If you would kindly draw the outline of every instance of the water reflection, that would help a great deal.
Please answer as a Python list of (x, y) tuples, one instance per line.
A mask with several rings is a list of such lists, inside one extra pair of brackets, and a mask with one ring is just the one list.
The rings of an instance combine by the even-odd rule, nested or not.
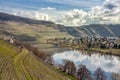
[(54, 60), (56, 64), (63, 64), (62, 60), (63, 61), (65, 59), (73, 61), (75, 64), (77, 66), (81, 64), (87, 65), (85, 66), (92, 72), (93, 72), (99, 67), (107, 73), (112, 73), (112, 72), (120, 74), (120, 57), (108, 55), (101, 55), (97, 53), (93, 53), (93, 51), (91, 55), (91, 52), (82, 51), (84, 52), (78, 51), (64, 51), (66, 52), (58, 53), (54, 54), (53, 57)]

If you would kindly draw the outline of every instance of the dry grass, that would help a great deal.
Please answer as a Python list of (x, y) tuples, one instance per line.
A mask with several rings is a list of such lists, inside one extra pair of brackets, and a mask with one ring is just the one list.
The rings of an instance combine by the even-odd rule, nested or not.
[(107, 54), (117, 55), (120, 56), (120, 49), (105, 49), (95, 48), (91, 48), (90, 50), (99, 52)]
[(64, 32), (61, 32), (53, 27), (42, 25), (36, 25), (38, 24), (34, 25), (31, 25), (22, 23), (12, 22), (7, 22), (3, 24), (1, 22), (0, 26), (0, 30), (7, 31), (15, 35), (23, 35), (23, 34), (28, 36), (32, 36), (36, 38), (38, 40), (35, 42), (40, 43), (45, 43), (47, 39), (56, 38), (71, 37), (73, 37), (68, 34)]

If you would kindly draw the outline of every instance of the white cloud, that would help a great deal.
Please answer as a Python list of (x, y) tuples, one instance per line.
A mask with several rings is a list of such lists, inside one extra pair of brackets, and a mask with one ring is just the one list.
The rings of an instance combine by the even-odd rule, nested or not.
[[(63, 15), (64, 16), (60, 18), (58, 23), (62, 23), (68, 25), (76, 25), (74, 26), (78, 25), (81, 25), (82, 22), (83, 24), (86, 23), (86, 22), (87, 21), (82, 19), (86, 19), (87, 14), (88, 13), (82, 10), (77, 9), (73, 9), (73, 10), (68, 11)], [(56, 21), (55, 21), (56, 23), (58, 22)]]
[(49, 20), (49, 16), (46, 14), (41, 13), (38, 11), (28, 11), (24, 10), (20, 10), (13, 13), (16, 14), (16, 15), (30, 18), (38, 20), (43, 20), (48, 21)]
[(39, 11), (31, 11), (27, 10), (15, 9), (8, 8), (2, 9), (0, 8), (1, 11), (4, 12), (9, 13), (14, 15), (19, 16), (25, 17), (33, 19), (40, 20), (50, 21), (50, 16), (47, 15), (49, 14), (42, 13), (38, 10)]
[[(65, 25), (72, 25), (77, 26), (87, 24), (119, 24), (120, 22), (120, 0), (113, 0), (115, 1), (111, 0), (106, 0), (103, 5), (99, 6), (92, 7), (90, 11), (87, 12), (79, 9), (74, 9), (66, 12), (66, 14), (63, 14), (63, 18), (62, 16), (58, 23), (61, 23)], [(56, 21), (55, 21), (56, 23), (58, 22)]]
[(56, 8), (48, 7), (46, 8), (41, 8), (41, 10), (51, 10), (49, 11), (53, 10), (56, 10)]
[(72, 26), (76, 26), (88, 24), (111, 24), (109, 23), (116, 24), (120, 24), (120, 0), (107, 0), (102, 4), (104, 5), (92, 7), (91, 10), (87, 11), (84, 11), (80, 9), (76, 9), (64, 11), (58, 10), (55, 8), (49, 7), (45, 8), (41, 8), (40, 10), (33, 11), (27, 10), (13, 9), (7, 8), (6, 10), (2, 8), (0, 8), (0, 11), (2, 11), (10, 13), (16, 15), (30, 18), (40, 20), (52, 21), (59, 24), (67, 25)]

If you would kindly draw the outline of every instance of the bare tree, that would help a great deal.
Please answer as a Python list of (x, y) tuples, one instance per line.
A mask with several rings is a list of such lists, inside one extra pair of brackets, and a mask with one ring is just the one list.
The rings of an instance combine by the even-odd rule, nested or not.
[(47, 55), (44, 61), (44, 62), (48, 63), (52, 65), (56, 64), (55, 63), (53, 59), (54, 58), (50, 56), (52, 55)]
[(77, 80), (92, 80), (92, 79), (90, 71), (86, 68), (86, 66), (81, 64), (80, 66), (79, 64), (79, 68), (76, 76), (77, 78)]
[(94, 74), (94, 80), (106, 80), (107, 76), (106, 78), (105, 72), (100, 68), (97, 68)]
[(75, 76), (76, 72), (76, 67), (74, 63), (74, 62), (68, 60), (64, 60), (64, 71), (68, 74), (73, 75), (71, 76)]
[(30, 51), (38, 57), (43, 60), (45, 60), (46, 59), (48, 55), (43, 51), (40, 50), (36, 47), (32, 46), (29, 44), (24, 44), (24, 47), (28, 50)]
[(112, 73), (111, 78), (111, 80), (120, 80), (120, 74), (114, 73)]

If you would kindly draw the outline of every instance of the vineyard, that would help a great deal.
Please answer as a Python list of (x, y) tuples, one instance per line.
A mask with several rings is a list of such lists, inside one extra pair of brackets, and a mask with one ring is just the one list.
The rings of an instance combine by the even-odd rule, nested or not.
[(23, 47), (22, 51), (18, 48), (2, 40), (0, 40), (0, 80), (66, 80), (66, 78), (62, 76), (53, 70), (48, 67), (33, 54), (26, 49), (24, 48)]

